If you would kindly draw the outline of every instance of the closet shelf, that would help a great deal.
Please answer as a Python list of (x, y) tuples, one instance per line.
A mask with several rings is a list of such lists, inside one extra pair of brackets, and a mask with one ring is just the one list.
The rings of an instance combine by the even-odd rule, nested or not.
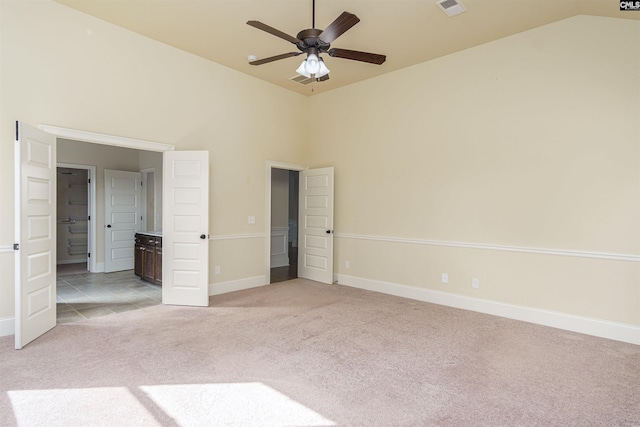
[(74, 224), (77, 222), (84, 222), (88, 221), (87, 219), (83, 217), (84, 218), (68, 218), (58, 219), (56, 222), (59, 224)]
[(69, 226), (68, 229), (69, 233), (72, 234), (87, 234), (87, 227), (85, 226)]
[(68, 254), (73, 256), (78, 255), (85, 255), (87, 254), (86, 247), (85, 250), (75, 249), (70, 248), (72, 247), (67, 247), (67, 252)]
[(80, 238), (68, 238), (68, 242), (69, 246), (78, 247), (87, 247), (87, 243), (86, 239)]

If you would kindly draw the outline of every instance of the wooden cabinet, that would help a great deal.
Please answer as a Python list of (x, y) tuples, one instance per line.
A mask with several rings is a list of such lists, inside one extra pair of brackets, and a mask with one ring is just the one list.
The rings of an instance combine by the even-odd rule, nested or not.
[(155, 283), (159, 285), (162, 285), (162, 247), (161, 242), (160, 240), (160, 245), (156, 246), (155, 261), (155, 273), (154, 280), (155, 278)]
[(134, 273), (143, 279), (156, 284), (162, 285), (162, 237), (148, 234), (136, 233), (135, 237), (134, 266)]
[(134, 257), (134, 274), (137, 276), (142, 277), (143, 266), (142, 266), (144, 254), (142, 253), (146, 247), (139, 243), (137, 234), (135, 238)]

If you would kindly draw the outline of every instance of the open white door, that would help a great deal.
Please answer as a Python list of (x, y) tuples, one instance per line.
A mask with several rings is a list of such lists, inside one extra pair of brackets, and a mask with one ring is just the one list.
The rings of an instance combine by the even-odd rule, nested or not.
[(208, 290), (208, 265), (209, 241), (208, 237), (209, 217), (208, 213), (209, 203), (209, 151), (167, 151), (164, 153), (163, 172), (163, 272), (162, 299), (164, 304), (200, 306), (208, 306), (209, 299)]
[(111, 170), (105, 169), (105, 264), (104, 272), (110, 272), (134, 269), (134, 245), (135, 233), (142, 230), (142, 193), (141, 186), (142, 174), (138, 172)]
[(316, 281), (329, 284), (333, 282), (333, 230), (334, 182), (334, 167), (306, 170), (300, 172), (299, 206), (298, 265), (298, 277), (305, 278)]
[(16, 122), (15, 173), (15, 236), (16, 240), (15, 273), (15, 348), (19, 349), (54, 327), (56, 323), (56, 210), (56, 137), (25, 124)]

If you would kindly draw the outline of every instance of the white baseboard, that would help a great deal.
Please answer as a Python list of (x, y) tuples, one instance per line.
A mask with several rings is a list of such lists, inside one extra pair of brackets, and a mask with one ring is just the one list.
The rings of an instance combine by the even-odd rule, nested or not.
[(3, 318), (0, 318), (0, 337), (5, 336), (14, 335), (15, 333), (15, 321), (14, 317), (7, 317)]
[(256, 276), (247, 278), (224, 282), (216, 283), (209, 284), (209, 296), (218, 295), (235, 291), (253, 288), (266, 285), (267, 283), (265, 276)]
[(379, 281), (341, 274), (336, 274), (333, 279), (339, 284), (426, 302), (488, 314), (571, 331), (624, 342), (640, 345), (640, 326), (620, 323), (527, 307), (497, 302), (399, 284)]

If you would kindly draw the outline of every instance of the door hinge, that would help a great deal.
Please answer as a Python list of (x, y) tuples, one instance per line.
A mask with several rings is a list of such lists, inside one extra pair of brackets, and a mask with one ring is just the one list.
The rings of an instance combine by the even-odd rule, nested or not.
[(90, 215), (89, 217), (88, 215), (88, 221), (92, 220), (91, 219)]
[(89, 184), (91, 183), (91, 179), (89, 178), (87, 181), (88, 185)]
[(19, 121), (16, 121), (15, 124), (15, 141), (18, 142), (19, 140)]
[(13, 246), (13, 250), (19, 250), (19, 245), (18, 243), (14, 243)]
[(89, 253), (88, 252), (87, 257), (90, 258), (91, 254)]

